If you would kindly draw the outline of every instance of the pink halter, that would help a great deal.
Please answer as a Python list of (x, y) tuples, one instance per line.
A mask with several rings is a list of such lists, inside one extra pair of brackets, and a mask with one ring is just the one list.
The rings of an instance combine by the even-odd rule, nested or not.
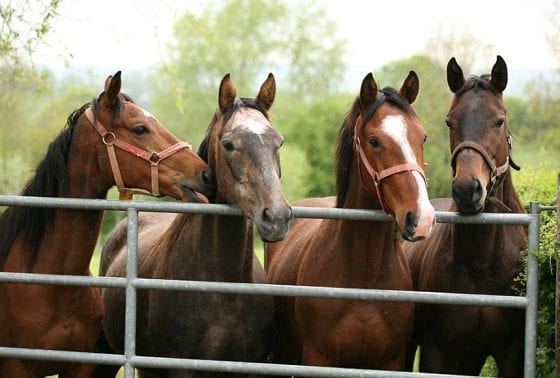
[[(364, 167), (373, 181), (378, 199), (382, 208), (386, 214), (394, 215), (393, 210), (388, 206), (383, 197), (380, 187), (381, 181), (386, 178), (398, 173), (408, 171), (417, 171), (421, 175), (425, 182), (426, 182), (424, 171), (418, 164), (409, 162), (393, 166), (383, 170), (380, 172), (375, 171), (367, 159), (367, 157), (360, 144), (360, 139), (357, 135), (358, 128), (356, 123), (354, 132), (355, 148), (358, 153), (358, 162), (361, 161)], [(362, 179), (360, 174), (360, 179), (362, 183), (365, 186)]]
[[(121, 199), (124, 198), (130, 199), (134, 193), (139, 194), (144, 194), (156, 196), (160, 196), (159, 185), (159, 163), (164, 159), (174, 154), (184, 148), (192, 149), (191, 145), (185, 142), (179, 142), (167, 148), (160, 152), (148, 152), (127, 143), (118, 139), (114, 133), (106, 130), (100, 122), (96, 120), (91, 109), (89, 107), (85, 112), (85, 116), (101, 136), (103, 142), (106, 146), (115, 183), (121, 195)], [(138, 188), (125, 188), (115, 151), (115, 146), (121, 149), (149, 162), (151, 166), (151, 191)]]

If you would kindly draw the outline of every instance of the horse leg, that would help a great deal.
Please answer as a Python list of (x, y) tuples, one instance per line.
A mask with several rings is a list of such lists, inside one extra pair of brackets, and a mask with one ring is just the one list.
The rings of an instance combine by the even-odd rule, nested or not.
[(79, 364), (75, 365), (65, 372), (60, 374), (59, 373), (59, 378), (89, 378), (93, 377), (94, 365), (92, 364)]
[(495, 360), (497, 365), (500, 377), (515, 378), (519, 377), (519, 378), (523, 377), (523, 369), (524, 357), (523, 346), (520, 342), (516, 342), (508, 348), (506, 348), (493, 356)]
[[(121, 366), (109, 365), (104, 365), (96, 364), (92, 376), (95, 378), (106, 378), (115, 377), (117, 373)], [(116, 353), (110, 345), (106, 337), (104, 330), (102, 329), (99, 335), (96, 345), (95, 349), (97, 353)]]
[(418, 349), (418, 345), (414, 342), (410, 342), (407, 346), (405, 353), (405, 371), (412, 372), (414, 367), (414, 363)]
[(0, 378), (11, 378), (15, 377), (22, 378), (35, 378), (40, 377), (40, 374), (34, 372), (28, 365), (24, 360), (14, 359), (2, 359), (0, 362)]

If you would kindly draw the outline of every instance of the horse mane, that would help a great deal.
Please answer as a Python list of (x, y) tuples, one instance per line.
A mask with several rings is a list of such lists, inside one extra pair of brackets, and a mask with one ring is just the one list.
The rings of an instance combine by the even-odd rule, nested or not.
[[(345, 201), (349, 184), (349, 177), (354, 155), (354, 126), (360, 114), (360, 99), (358, 95), (355, 100), (350, 110), (345, 117), (339, 132), (338, 142), (336, 152), (336, 207), (342, 207)], [(382, 104), (387, 102), (405, 112), (415, 114), (411, 106), (397, 90), (391, 87), (386, 87), (379, 92), (375, 100), (368, 106), (362, 119), (360, 127), (363, 127), (370, 121), (377, 110)]]
[[(73, 137), (74, 127), (82, 114), (91, 106), (95, 108), (99, 107), (99, 99), (93, 99), (92, 101), (83, 105), (68, 116), (66, 124), (62, 130), (49, 145), (46, 154), (36, 169), (34, 177), (28, 181), (21, 192), (21, 196), (56, 197), (60, 197), (66, 194), (69, 180), (68, 173), (69, 156)], [(10, 206), (0, 217), (0, 271), (2, 271), (6, 259), (14, 241), (21, 234), (23, 238), (24, 248), (30, 254), (30, 265), (34, 262), (44, 236), (52, 227), (54, 220), (55, 208), (16, 206)], [(121, 94), (113, 111), (113, 118), (118, 117), (122, 112), (124, 101), (132, 101), (128, 96)]]
[(490, 74), (484, 74), (480, 76), (471, 75), (467, 78), (464, 84), (455, 93), (455, 98), (459, 98), (465, 93), (471, 90), (479, 90), (479, 89), (488, 91), (498, 96), (500, 93), (490, 82)]

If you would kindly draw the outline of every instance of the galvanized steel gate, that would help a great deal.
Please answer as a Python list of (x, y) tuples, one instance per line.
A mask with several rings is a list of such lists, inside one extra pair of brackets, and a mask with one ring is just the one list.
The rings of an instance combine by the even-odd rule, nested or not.
[[(436, 212), (437, 222), (449, 223), (514, 224), (527, 226), (529, 233), (528, 271), (525, 297), (425, 292), (312, 287), (233, 283), (144, 279), (137, 277), (137, 228), (138, 212), (178, 212), (212, 214), (231, 216), (241, 215), (238, 209), (224, 205), (195, 204), (171, 202), (119, 201), (9, 196), (0, 196), (0, 205), (32, 206), (126, 211), (128, 216), (128, 257), (126, 278), (92, 277), (0, 272), (0, 282), (126, 288), (126, 300), (125, 351), (124, 355), (0, 347), (0, 357), (9, 357), (94, 363), (124, 366), (125, 378), (134, 378), (134, 368), (147, 367), (161, 367), (258, 374), (324, 377), (422, 377), (428, 374), (384, 371), (236, 362), (137, 356), (135, 352), (136, 318), (136, 290), (141, 289), (159, 289), (216, 292), (257, 295), (302, 296), (341, 299), (393, 301), (511, 307), (522, 308), (526, 310), (524, 377), (535, 377), (538, 276), (538, 262), (536, 257), (539, 241), (539, 213), (541, 209), (538, 203), (531, 203), (530, 214), (481, 214), (473, 216), (462, 216), (455, 213)], [(391, 219), (380, 211), (294, 207), (294, 217), (351, 219), (356, 220), (385, 221)], [(451, 375), (436, 375), (442, 377)]]

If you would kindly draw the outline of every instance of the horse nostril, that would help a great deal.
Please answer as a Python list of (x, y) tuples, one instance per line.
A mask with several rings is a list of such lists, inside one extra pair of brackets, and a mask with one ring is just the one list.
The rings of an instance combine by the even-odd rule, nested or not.
[(209, 187), (213, 187), (214, 185), (214, 176), (212, 172), (210, 170), (204, 169), (201, 173), (201, 178), (204, 184)]
[(405, 220), (405, 225), (407, 234), (413, 236), (416, 231), (416, 229), (418, 225), (418, 218), (416, 214), (410, 211), (406, 213)]
[(483, 193), (483, 189), (481, 184), (478, 178), (473, 178), (473, 202), (478, 202), (481, 198)]
[(273, 219), (273, 217), (269, 208), (264, 208), (263, 212), (262, 217), (264, 221), (272, 221)]

